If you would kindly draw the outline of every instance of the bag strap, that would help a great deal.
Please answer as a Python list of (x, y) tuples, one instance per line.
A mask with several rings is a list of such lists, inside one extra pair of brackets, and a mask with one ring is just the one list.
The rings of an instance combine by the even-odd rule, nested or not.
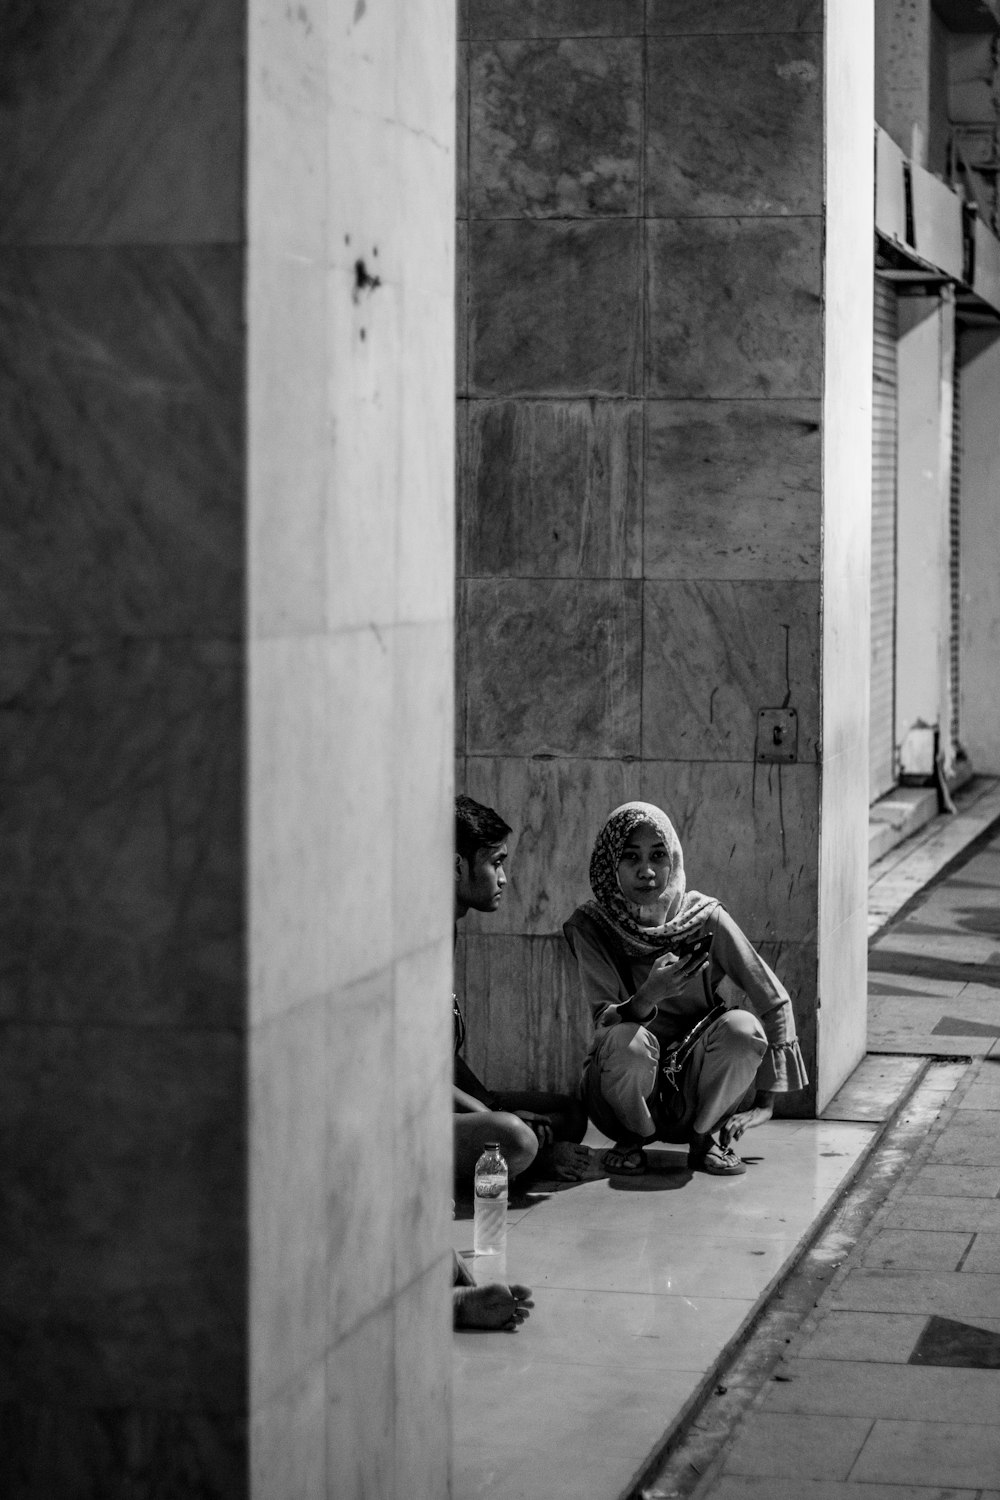
[(716, 1022), (727, 1010), (725, 1003), (719, 1002), (691, 1028), (685, 1037), (662, 1053), (660, 1071), (662, 1077), (672, 1085), (676, 1085), (677, 1077), (691, 1053), (695, 1044), (708, 1028)]

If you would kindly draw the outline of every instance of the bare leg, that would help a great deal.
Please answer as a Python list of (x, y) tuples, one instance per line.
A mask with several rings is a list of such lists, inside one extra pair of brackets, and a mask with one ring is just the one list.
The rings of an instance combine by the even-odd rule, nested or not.
[(534, 1160), (538, 1150), (538, 1141), (530, 1126), (508, 1111), (476, 1111), (454, 1114), (454, 1164), (456, 1181), (464, 1185), (471, 1184), (476, 1162), (489, 1141), (497, 1143), (507, 1163), (511, 1181), (522, 1173)]

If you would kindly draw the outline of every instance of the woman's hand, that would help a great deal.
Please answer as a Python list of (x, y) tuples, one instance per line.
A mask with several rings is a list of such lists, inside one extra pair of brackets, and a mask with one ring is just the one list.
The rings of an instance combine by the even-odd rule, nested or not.
[(719, 1140), (724, 1147), (732, 1145), (739, 1140), (745, 1130), (764, 1124), (773, 1116), (773, 1101), (768, 1095), (759, 1095), (753, 1107), (730, 1116), (719, 1129)]
[(667, 954), (655, 961), (636, 997), (657, 1005), (682, 993), (691, 979), (708, 961), (707, 955), (703, 953), (686, 955)]

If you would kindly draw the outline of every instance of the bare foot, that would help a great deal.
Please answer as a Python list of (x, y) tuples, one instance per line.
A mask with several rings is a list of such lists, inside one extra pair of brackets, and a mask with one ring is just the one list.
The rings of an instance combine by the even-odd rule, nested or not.
[(509, 1331), (515, 1331), (528, 1316), (533, 1304), (530, 1288), (518, 1284), (504, 1285), (497, 1282), (480, 1286), (455, 1288), (453, 1292), (453, 1319), (455, 1328), (476, 1328)]
[(537, 1160), (537, 1175), (554, 1177), (559, 1180), (570, 1181), (579, 1181), (586, 1177), (591, 1169), (591, 1155), (588, 1148), (571, 1142), (557, 1142), (540, 1154)]

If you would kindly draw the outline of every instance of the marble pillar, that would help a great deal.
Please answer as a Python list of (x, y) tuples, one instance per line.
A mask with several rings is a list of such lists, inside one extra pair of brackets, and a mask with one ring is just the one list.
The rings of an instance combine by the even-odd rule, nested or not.
[[(860, 733), (853, 686), (866, 674), (867, 577), (855, 544), (869, 502), (862, 467), (833, 458), (842, 443), (864, 442), (868, 342), (848, 297), (823, 311), (833, 252), (862, 289), (870, 273), (846, 243), (845, 224), (869, 252), (871, 168), (857, 154), (857, 130), (871, 128), (871, 44), (832, 47), (848, 10), (814, 3), (694, 5), (682, 0), (538, 4), (472, 0), (460, 71), (459, 128), (469, 167), (459, 189), (459, 567), (458, 778), (468, 793), (497, 807), (515, 827), (509, 897), (495, 916), (467, 918), (458, 961), (469, 1013), (469, 1058), (495, 1084), (572, 1085), (589, 1032), (559, 929), (586, 895), (588, 853), (604, 815), (620, 800), (638, 795), (667, 807), (684, 841), (691, 884), (721, 897), (792, 989), (814, 1085), (788, 1107), (806, 1113), (830, 1093), (864, 1045), (853, 992), (864, 1002), (861, 858), (866, 787), (851, 759), (835, 797), (823, 796), (826, 756)], [(842, 937), (851, 923), (842, 978), (828, 975), (832, 1005), (851, 992), (849, 1040), (825, 1059), (817, 1052), (821, 934)], [(794, 764), (760, 764), (754, 754), (759, 709), (795, 706), (799, 742)], [(853, 112), (847, 132), (832, 129), (831, 100)], [(844, 207), (828, 199), (824, 173), (843, 191)]]
[(267, 1500), (445, 1495), (449, 1486), (450, 856), (453, 538), (454, 12), (443, 0), (374, 4), (111, 3), (98, 9), (19, 7), (4, 21), (0, 110), (0, 489), (0, 700), (3, 980), (0, 986), (0, 1123), (4, 1212), (0, 1232), (0, 1493), (29, 1500), (182, 1494)]

